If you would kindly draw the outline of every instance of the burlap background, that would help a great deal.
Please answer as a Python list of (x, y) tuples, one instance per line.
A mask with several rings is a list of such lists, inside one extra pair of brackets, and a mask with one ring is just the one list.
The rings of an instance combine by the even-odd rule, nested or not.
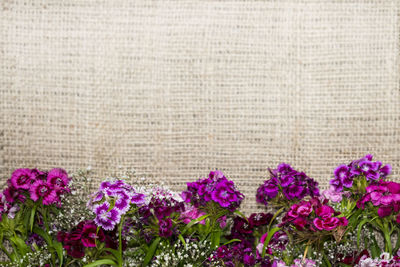
[(399, 61), (400, 0), (344, 1), (311, 0), (273, 1), (199, 1), (166, 0), (162, 1), (20, 0), (2, 0), (0, 4), (0, 142), (1, 178), (4, 183), (14, 169), (23, 166), (46, 168), (61, 166), (71, 171), (91, 165), (100, 179), (120, 166), (136, 168), (138, 175), (167, 182), (181, 190), (186, 182), (207, 174), (210, 169), (219, 168), (235, 181), (249, 199), (243, 207), (248, 210), (254, 207), (255, 188), (265, 179), (267, 169), (285, 161), (320, 181), (325, 187), (335, 166), (372, 152), (378, 159), (393, 165), (395, 174), (400, 174), (400, 82)]

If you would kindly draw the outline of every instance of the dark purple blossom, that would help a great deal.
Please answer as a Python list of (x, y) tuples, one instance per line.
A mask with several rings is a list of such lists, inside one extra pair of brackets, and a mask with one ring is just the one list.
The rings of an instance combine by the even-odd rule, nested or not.
[(335, 169), (334, 174), (334, 178), (330, 181), (330, 185), (334, 188), (336, 192), (340, 192), (346, 188), (350, 188), (353, 186), (353, 182), (356, 177), (364, 177), (370, 184), (372, 181), (376, 181), (381, 178), (383, 179), (390, 174), (391, 170), (391, 165), (385, 165), (383, 166), (382, 162), (377, 161), (375, 162), (372, 161), (373, 156), (369, 154), (364, 157), (360, 159), (352, 161), (349, 165), (340, 165)]
[[(257, 202), (268, 206), (268, 202), (278, 197), (280, 198), (276, 200), (278, 206), (280, 201), (293, 200), (300, 200), (307, 196), (315, 197), (320, 195), (318, 187), (318, 183), (313, 179), (309, 177), (303, 172), (299, 172), (295, 170), (289, 165), (285, 163), (280, 163), (276, 169), (269, 170), (270, 174), (270, 179), (266, 180), (257, 190), (256, 198)], [(280, 199), (283, 197), (285, 199)]]
[(162, 237), (170, 237), (172, 234), (173, 233), (172, 229), (173, 223), (172, 225), (172, 220), (169, 218), (165, 218), (167, 219), (160, 220), (159, 223), (159, 235)]
[(206, 206), (207, 203), (212, 201), (222, 207), (233, 211), (238, 208), (240, 204), (244, 198), (243, 194), (238, 191), (235, 187), (234, 183), (226, 178), (221, 171), (211, 171), (208, 178), (204, 178), (200, 179), (195, 182), (187, 183), (187, 191), (182, 192), (181, 196), (186, 203), (190, 203), (197, 208), (201, 206)]

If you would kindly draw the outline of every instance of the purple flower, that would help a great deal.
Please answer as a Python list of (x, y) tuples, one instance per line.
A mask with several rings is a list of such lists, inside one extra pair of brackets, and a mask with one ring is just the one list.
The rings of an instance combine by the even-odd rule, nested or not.
[(13, 172), (10, 181), (12, 186), (16, 189), (21, 189), (28, 190), (33, 182), (36, 180), (36, 173), (29, 169), (23, 168), (25, 169), (18, 169)]
[(234, 183), (226, 178), (221, 171), (213, 171), (209, 173), (209, 178), (200, 179), (195, 182), (187, 183), (187, 191), (183, 191), (181, 195), (185, 203), (190, 203), (197, 208), (201, 206), (205, 207), (208, 202), (212, 201), (219, 204), (223, 208), (233, 211), (238, 208), (244, 197), (235, 187)]
[(169, 218), (165, 218), (167, 219), (160, 220), (159, 223), (159, 236), (164, 237), (170, 237), (172, 234), (172, 220)]
[(55, 168), (55, 169), (50, 170), (47, 176), (47, 183), (53, 186), (57, 191), (61, 190), (65, 190), (69, 191), (68, 185), (70, 180), (68, 177), (67, 172), (64, 170), (59, 168)]
[(330, 181), (330, 183), (335, 189), (337, 193), (343, 191), (343, 188), (351, 188), (353, 185), (353, 180), (357, 177), (364, 177), (368, 182), (375, 181), (379, 180), (379, 178), (384, 178), (391, 173), (391, 165), (386, 165), (382, 167), (382, 162), (376, 161), (378, 162), (372, 162), (372, 155), (367, 155), (360, 159), (352, 161), (349, 165), (341, 165), (336, 168), (334, 172), (335, 178)]
[(30, 198), (36, 202), (37, 201), (41, 198), (42, 198), (42, 203), (45, 205), (50, 205), (56, 203), (60, 203), (60, 199), (58, 197), (56, 192), (52, 187), (52, 186), (42, 180), (36, 180), (32, 185), (29, 190), (30, 194)]
[(110, 206), (110, 205), (107, 201), (103, 203), (95, 206), (94, 209), (96, 215), (95, 222), (98, 226), (104, 228), (102, 229), (110, 231), (114, 229), (115, 225), (119, 223), (121, 216), (119, 212), (115, 209), (113, 209), (109, 210)]
[(146, 200), (146, 195), (139, 193), (133, 193), (132, 200), (131, 198), (131, 203), (138, 205), (136, 206), (141, 206), (145, 204)]
[(254, 255), (249, 254), (245, 254), (243, 257), (243, 262), (245, 265), (246, 266), (254, 266), (256, 262)]
[(233, 186), (233, 182), (229, 181), (230, 182), (226, 181), (218, 184), (215, 189), (212, 193), (212, 200), (218, 203), (223, 207), (229, 207), (230, 203), (235, 202), (239, 199), (238, 198), (234, 191)]
[(269, 224), (273, 216), (273, 214), (269, 213), (252, 213), (248, 219), (249, 222), (251, 226), (255, 227)]
[(108, 195), (114, 197), (115, 201), (114, 208), (115, 208), (121, 213), (125, 213), (129, 210), (130, 206), (131, 198), (129, 194), (123, 190), (120, 190), (116, 191), (112, 191), (110, 195)]
[[(302, 199), (307, 196), (311, 196), (312, 197), (320, 195), (318, 187), (318, 183), (313, 179), (309, 177), (303, 172), (299, 172), (295, 170), (289, 165), (285, 163), (280, 163), (277, 168), (273, 170), (269, 169), (270, 175), (270, 179), (266, 180), (257, 190), (256, 198), (257, 202), (262, 204), (267, 205), (269, 201), (274, 200), (276, 204), (280, 205), (281, 201), (292, 200), (297, 199), (298, 200)], [(282, 199), (282, 195), (286, 198)], [(275, 198), (279, 196), (279, 199), (275, 199)], [(282, 194), (279, 194), (280, 191)]]

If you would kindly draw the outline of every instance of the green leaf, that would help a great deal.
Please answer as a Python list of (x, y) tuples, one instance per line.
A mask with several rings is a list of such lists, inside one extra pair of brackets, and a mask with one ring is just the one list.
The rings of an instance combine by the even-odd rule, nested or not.
[(24, 240), (17, 236), (16, 236), (8, 238), (16, 245), (16, 246), (21, 255), (23, 255), (31, 251), (31, 250), (26, 244)]
[(267, 247), (274, 234), (280, 230), (282, 229), (278, 227), (274, 227), (276, 228), (273, 228), (269, 231), (266, 239), (265, 239), (262, 251), (262, 258), (266, 257), (265, 256), (266, 247)]
[(179, 233), (178, 238), (182, 243), (185, 247), (186, 245), (186, 243), (182, 235), (180, 234)]
[(119, 251), (111, 248), (105, 248), (104, 251), (107, 251), (111, 253), (117, 260), (118, 261), (122, 260), (120, 259), (120, 255)]
[(212, 243), (211, 246), (212, 249), (216, 249), (219, 245), (221, 236), (221, 231), (216, 231), (212, 233), (211, 238)]
[(102, 259), (83, 266), (86, 267), (93, 267), (101, 265), (108, 265), (117, 266), (117, 265), (113, 260), (109, 259)]
[(32, 210), (31, 209), (29, 224), (29, 228), (32, 233), (34, 222), (34, 220), (36, 212), (37, 207), (35, 204)]
[(33, 230), (33, 232), (41, 236), (46, 242), (49, 246), (52, 246), (52, 242), (51, 238), (43, 229), (36, 227), (34, 227)]
[(63, 247), (61, 243), (57, 241), (54, 241), (53, 244), (53, 246), (55, 249), (59, 259), (59, 263), (61, 267), (63, 263)]
[(224, 246), (234, 242), (240, 242), (243, 240), (237, 239), (232, 239), (228, 241), (223, 244)]
[(157, 237), (152, 243), (149, 248), (147, 252), (144, 260), (142, 266), (147, 266), (150, 262), (152, 259), (154, 255), (158, 245), (161, 239), (160, 237)]
[(268, 231), (269, 231), (274, 221), (277, 217), (278, 216), (283, 212), (285, 208), (283, 207), (277, 211), (272, 218), (268, 226)]
[(196, 219), (189, 222), (184, 228), (181, 233), (182, 235), (189, 229), (194, 225), (209, 217), (210, 215), (211, 214), (208, 214), (204, 215)]

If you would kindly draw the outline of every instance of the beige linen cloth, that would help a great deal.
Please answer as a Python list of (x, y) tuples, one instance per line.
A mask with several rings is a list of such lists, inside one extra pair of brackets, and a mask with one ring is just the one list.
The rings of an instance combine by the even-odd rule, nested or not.
[(247, 198), (242, 208), (247, 212), (256, 208), (255, 190), (267, 177), (267, 168), (275, 168), (279, 162), (285, 162), (317, 179), (325, 189), (336, 166), (371, 153), (378, 160), (392, 164), (395, 180), (400, 172), (400, 33), (400, 0), (355, 0), (207, 1), (165, 0), (161, 1), (123, 0), (1, 0), (0, 5), (0, 180), (3, 184), (16, 167), (37, 167), (41, 168), (64, 167), (70, 172), (91, 166), (97, 175), (92, 187), (119, 167), (135, 169), (138, 176), (169, 184), (174, 190), (183, 189), (187, 182), (208, 174), (209, 170), (219, 168), (235, 181)]

